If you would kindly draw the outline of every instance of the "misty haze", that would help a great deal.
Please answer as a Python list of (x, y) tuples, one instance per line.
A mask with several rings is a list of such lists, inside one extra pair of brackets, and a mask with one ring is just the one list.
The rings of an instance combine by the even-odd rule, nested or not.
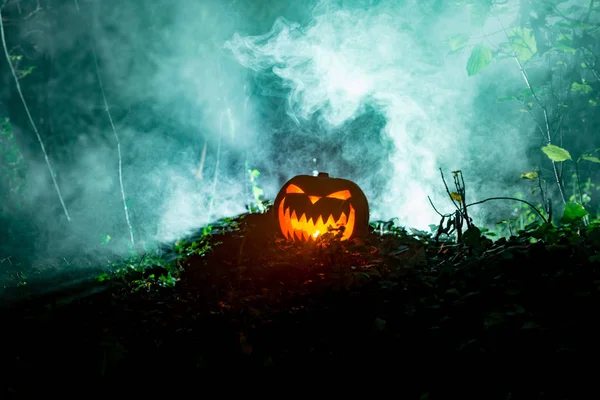
[[(143, 245), (174, 240), (218, 218), (241, 214), (254, 201), (247, 169), (257, 169), (264, 200), (274, 198), (280, 186), (293, 175), (322, 171), (357, 182), (368, 196), (373, 221), (397, 218), (402, 225), (426, 230), (439, 219), (426, 197), (448, 210), (449, 205), (438, 169), (464, 171), (471, 201), (524, 190), (518, 175), (533, 168), (538, 161), (527, 153), (540, 144), (533, 121), (512, 104), (497, 104), (495, 100), (524, 86), (518, 67), (508, 60), (492, 64), (483, 76), (469, 77), (466, 70), (469, 49), (451, 54), (453, 38), (471, 34), (474, 45), (483, 31), (491, 43), (504, 41), (494, 18), (481, 28), (466, 8), (433, 1), (350, 1), (346, 2), (278, 1), (267, 6), (261, 2), (191, 1), (116, 2), (112, 1), (54, 1), (32, 15), (18, 25), (19, 9), (9, 1), (4, 12), (6, 41), (11, 54), (21, 57), (16, 69), (35, 68), (20, 81), (24, 96), (49, 157), (65, 205), (63, 210), (33, 130), (6, 64), (3, 60), (2, 115), (7, 117), (23, 161), (23, 175), (18, 192), (4, 198), (3, 258), (34, 255), (34, 260), (89, 252), (120, 251), (131, 242), (123, 207), (117, 146), (110, 118), (121, 142), (122, 180), (134, 240)], [(518, 10), (517, 3), (500, 16), (509, 24)], [(483, 219), (496, 205), (490, 205), (476, 214)], [(110, 250), (98, 246), (110, 236)], [(100, 83), (95, 71), (94, 50), (97, 55)], [(110, 115), (106, 112), (100, 84), (104, 91)]]

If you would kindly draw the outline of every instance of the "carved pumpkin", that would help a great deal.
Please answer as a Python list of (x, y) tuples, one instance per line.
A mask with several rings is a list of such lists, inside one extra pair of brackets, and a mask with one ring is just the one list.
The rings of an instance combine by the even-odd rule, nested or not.
[(326, 173), (319, 173), (318, 176), (300, 175), (293, 177), (282, 187), (274, 202), (274, 209), (278, 224), (283, 235), (289, 240), (307, 241), (316, 239), (319, 235), (328, 232), (329, 228), (339, 230), (343, 225), (344, 229), (341, 240), (346, 240), (352, 237), (364, 235), (368, 231), (369, 209), (367, 200), (362, 190), (354, 183), (346, 179), (332, 178)]

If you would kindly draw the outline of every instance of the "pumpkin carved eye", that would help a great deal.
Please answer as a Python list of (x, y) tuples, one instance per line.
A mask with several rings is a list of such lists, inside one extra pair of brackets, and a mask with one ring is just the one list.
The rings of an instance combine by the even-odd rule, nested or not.
[(351, 194), (349, 190), (343, 190), (341, 191), (335, 192), (328, 195), (327, 194), (327, 198), (332, 198), (342, 200), (346, 200), (351, 197)]
[(303, 194), (304, 192), (301, 188), (293, 184), (291, 184), (287, 187), (286, 192), (287, 194), (294, 193), (296, 193)]

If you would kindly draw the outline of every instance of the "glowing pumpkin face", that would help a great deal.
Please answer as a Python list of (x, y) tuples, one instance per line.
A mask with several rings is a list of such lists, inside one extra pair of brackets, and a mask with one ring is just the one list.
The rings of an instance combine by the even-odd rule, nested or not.
[(341, 239), (346, 240), (352, 237), (366, 234), (368, 227), (369, 209), (367, 200), (361, 189), (354, 183), (348, 180), (336, 178), (330, 178), (327, 173), (319, 173), (318, 177), (306, 175), (298, 175), (289, 180), (281, 189), (274, 202), (274, 208), (279, 226), (284, 236), (289, 240), (307, 241), (316, 239), (319, 235), (328, 232), (329, 227), (337, 229), (344, 225), (344, 231)]

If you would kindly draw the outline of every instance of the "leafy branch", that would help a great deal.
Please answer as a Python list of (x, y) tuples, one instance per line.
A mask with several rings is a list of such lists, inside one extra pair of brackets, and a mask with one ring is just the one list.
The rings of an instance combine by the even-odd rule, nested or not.
[[(571, 200), (565, 193), (564, 170), (567, 161), (572, 160), (568, 151), (563, 148), (563, 122), (566, 115), (569, 123), (568, 132), (574, 132), (571, 128), (572, 118), (591, 125), (582, 127), (597, 132), (596, 121), (590, 117), (582, 120), (578, 117), (580, 111), (572, 106), (578, 98), (588, 99), (587, 107), (598, 107), (600, 100), (597, 85), (600, 81), (600, 75), (597, 65), (598, 56), (595, 52), (600, 31), (600, 25), (591, 21), (591, 16), (598, 7), (598, 2), (590, 1), (586, 4), (559, 7), (562, 1), (555, 4), (539, 1), (520, 2), (516, 21), (508, 27), (500, 17), (501, 12), (507, 10), (505, 2), (486, 1), (471, 4), (471, 18), (475, 11), (482, 36), (457, 35), (449, 40), (452, 54), (461, 50), (472, 40), (479, 42), (472, 47), (466, 66), (468, 77), (480, 74), (493, 62), (509, 59), (514, 61), (525, 86), (517, 95), (496, 99), (497, 103), (515, 101), (523, 105), (519, 111), (528, 113), (543, 137), (541, 149), (551, 163), (553, 177), (562, 203), (566, 208)], [(573, 163), (577, 182), (578, 201), (582, 202), (583, 196), (581, 185), (579, 162), (584, 161), (599, 163), (600, 158), (591, 153), (584, 153)], [(546, 73), (546, 82), (540, 85), (534, 84), (530, 76), (530, 64)], [(491, 16), (500, 28), (492, 33), (483, 32), (483, 23)], [(543, 202), (547, 213), (551, 215), (551, 204), (541, 185), (541, 175), (535, 174), (540, 180)], [(503, 34), (504, 40), (496, 45), (489, 36)], [(561, 68), (560, 73), (553, 76), (551, 72)]]

